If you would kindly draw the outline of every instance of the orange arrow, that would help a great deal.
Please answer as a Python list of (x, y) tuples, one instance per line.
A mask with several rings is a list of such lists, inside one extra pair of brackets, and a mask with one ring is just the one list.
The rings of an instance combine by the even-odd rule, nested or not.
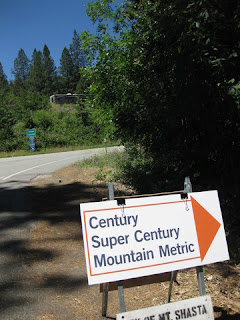
[(204, 258), (214, 239), (220, 227), (220, 223), (204, 208), (191, 196), (191, 200), (196, 228), (198, 240), (199, 247), (200, 251), (201, 260), (202, 262)]

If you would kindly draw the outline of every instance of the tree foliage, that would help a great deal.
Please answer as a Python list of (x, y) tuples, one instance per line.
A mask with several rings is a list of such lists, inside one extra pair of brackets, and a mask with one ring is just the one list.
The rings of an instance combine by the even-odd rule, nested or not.
[(10, 150), (15, 148), (12, 148), (13, 129), (13, 125), (14, 125), (16, 121), (14, 117), (13, 113), (11, 109), (6, 108), (5, 104), (5, 100), (4, 98), (5, 92), (2, 92), (2, 90), (0, 90), (0, 150)]
[(81, 44), (80, 38), (75, 29), (73, 39), (73, 43), (70, 45), (71, 51), (66, 46), (63, 50), (60, 66), (60, 70), (56, 70), (55, 63), (51, 56), (49, 49), (45, 43), (42, 51), (35, 49), (34, 50), (30, 61), (22, 48), (19, 50), (18, 55), (14, 62), (14, 67), (13, 71), (14, 79), (9, 84), (3, 70), (2, 64), (0, 62), (0, 107), (1, 123), (0, 134), (1, 138), (0, 151), (8, 151), (16, 149), (29, 149), (29, 142), (26, 138), (26, 129), (36, 127), (38, 134), (38, 140), (36, 144), (37, 149), (54, 146), (98, 143), (103, 140), (103, 135), (101, 129), (93, 123), (92, 119), (84, 105), (67, 107), (68, 106), (50, 106), (49, 101), (49, 95), (56, 93), (76, 92), (83, 93), (87, 85), (87, 80), (81, 76), (85, 66), (84, 55), (80, 48)]
[(72, 40), (72, 42), (69, 47), (69, 51), (71, 55), (73, 66), (73, 85), (75, 90), (81, 78), (81, 75), (80, 70), (81, 68), (85, 68), (87, 63), (86, 60), (86, 55), (84, 51), (83, 49), (82, 51), (82, 41), (81, 37), (77, 32), (75, 28)]
[[(233, 158), (231, 166), (226, 155), (239, 153), (239, 110), (237, 106), (238, 97), (231, 95), (231, 88), (239, 83), (239, 22), (239, 1), (224, 2), (192, 1), (188, 2), (182, 1), (156, 1), (142, 0), (140, 1), (125, 1), (123, 7), (113, 8), (114, 1), (97, 1), (90, 5), (90, 12), (94, 21), (98, 19), (100, 28), (95, 42), (98, 53), (95, 64), (89, 73), (93, 83), (92, 92), (95, 97), (95, 103), (107, 112), (111, 110), (119, 134), (124, 140), (139, 143), (156, 161), (156, 166), (161, 165), (159, 179), (166, 180), (168, 176), (180, 170), (182, 174), (199, 175), (218, 174), (224, 169), (233, 171), (237, 164), (237, 157)], [(120, 31), (120, 36), (114, 37), (104, 28), (103, 21), (107, 17), (115, 23), (115, 29)]]
[(43, 59), (42, 52), (35, 49), (34, 49), (33, 53), (32, 58), (30, 69), (30, 78), (31, 88), (33, 92), (42, 92), (44, 87), (43, 68)]
[[(93, 102), (106, 118), (110, 114), (117, 129), (116, 133), (125, 141), (133, 143), (129, 155), (131, 162), (127, 162), (128, 178), (141, 192), (160, 191), (181, 188), (185, 175), (191, 176), (195, 190), (215, 187), (219, 189), (225, 203), (233, 198), (235, 207), (240, 204), (235, 195), (239, 192), (240, 121), (239, 98), (240, 74), (239, 54), (240, 50), (240, 26), (239, 22), (240, 4), (238, 0), (224, 1), (193, 1), (174, 0), (170, 2), (163, 0), (126, 0), (122, 2), (106, 0), (101, 0), (90, 3), (88, 12), (94, 22), (98, 22), (98, 34), (91, 36), (85, 32), (85, 45), (92, 48), (93, 62), (88, 74), (93, 84), (90, 91), (94, 96)], [(114, 35), (109, 27), (116, 31)], [(233, 220), (240, 219), (235, 216)]]
[(60, 61), (60, 69), (59, 67), (60, 74), (62, 78), (62, 82), (61, 86), (62, 86), (65, 93), (74, 91), (73, 90), (73, 81), (72, 83), (74, 69), (73, 64), (72, 58), (70, 53), (68, 49), (65, 47), (62, 52), (61, 58)]
[[(55, 63), (51, 56), (50, 51), (46, 43), (43, 48), (43, 51), (35, 49), (32, 54), (31, 61), (26, 55), (22, 47), (19, 51), (17, 57), (14, 61), (14, 67), (12, 71), (14, 78), (11, 82), (11, 86), (15, 94), (20, 95), (22, 91), (28, 90), (45, 95), (51, 95), (55, 93), (66, 93), (70, 92), (75, 93), (83, 93), (89, 85), (89, 83), (82, 73), (87, 65), (87, 54), (86, 49), (83, 49), (82, 44), (82, 38), (74, 28), (74, 30), (71, 44), (63, 49), (60, 60), (60, 65), (58, 69), (56, 69)], [(0, 81), (1, 89), (8, 84), (8, 83), (1, 64), (0, 69)]]
[(8, 88), (8, 83), (7, 78), (3, 70), (2, 64), (0, 61), (0, 88), (3, 90), (7, 88)]
[(47, 45), (44, 45), (43, 52), (42, 62), (43, 72), (43, 80), (44, 84), (43, 93), (47, 95), (50, 95), (54, 93), (56, 89), (57, 85), (57, 76), (56, 67), (54, 61), (51, 56), (49, 48), (48, 49)]
[(14, 70), (13, 68), (12, 73), (14, 76), (14, 81), (15, 89), (18, 90), (25, 84), (29, 77), (29, 74), (30, 62), (23, 49), (21, 48), (18, 53), (18, 55), (16, 59), (14, 61)]

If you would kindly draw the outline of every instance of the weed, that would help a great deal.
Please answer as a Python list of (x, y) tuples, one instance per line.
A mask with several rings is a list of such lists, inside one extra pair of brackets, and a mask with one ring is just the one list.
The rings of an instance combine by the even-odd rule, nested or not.
[(95, 155), (92, 157), (78, 163), (77, 166), (78, 169), (91, 168), (96, 169), (95, 181), (102, 181), (106, 182), (113, 181), (120, 181), (121, 175), (120, 173), (119, 160), (121, 158), (124, 156), (124, 152), (110, 152), (112, 153), (107, 153), (99, 156)]

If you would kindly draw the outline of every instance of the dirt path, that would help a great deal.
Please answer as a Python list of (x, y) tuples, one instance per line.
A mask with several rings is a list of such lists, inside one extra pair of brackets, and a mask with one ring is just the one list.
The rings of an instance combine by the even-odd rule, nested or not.
[[(105, 184), (94, 182), (95, 173), (91, 170), (78, 171), (74, 165), (63, 170), (56, 172), (53, 176), (36, 179), (30, 182), (30, 189), (36, 223), (35, 227), (31, 230), (27, 249), (30, 253), (25, 271), (25, 286), (31, 287), (34, 291), (32, 304), (29, 308), (31, 316), (24, 318), (28, 320), (71, 320), (78, 319), (101, 320), (101, 295), (99, 291), (99, 286), (87, 286), (87, 280), (84, 253), (79, 214), (79, 202), (99, 201), (108, 194)], [(229, 263), (220, 263), (205, 267), (206, 291), (211, 295), (214, 307), (216, 319), (227, 320), (240, 320), (240, 266)], [(127, 311), (165, 303), (168, 290), (168, 283), (161, 283), (148, 286), (139, 287), (125, 290), (125, 299)], [(177, 279), (178, 285), (174, 283), (172, 301), (198, 296), (197, 282), (195, 268), (179, 272)], [(109, 303), (108, 316), (113, 319), (119, 311), (117, 292), (110, 292), (109, 297)], [(119, 185), (115, 194), (125, 194), (130, 191)]]

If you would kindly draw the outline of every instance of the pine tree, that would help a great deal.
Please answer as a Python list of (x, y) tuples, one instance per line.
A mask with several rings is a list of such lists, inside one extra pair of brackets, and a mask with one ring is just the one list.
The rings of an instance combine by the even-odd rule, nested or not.
[(12, 73), (14, 76), (14, 85), (16, 90), (20, 89), (26, 82), (29, 78), (29, 62), (30, 62), (23, 49), (21, 48), (18, 53), (18, 55), (16, 59), (14, 61), (14, 70), (13, 68)]
[(70, 45), (69, 50), (72, 58), (73, 64), (73, 82), (74, 90), (76, 90), (77, 85), (80, 80), (81, 76), (80, 72), (80, 68), (82, 68), (86, 67), (87, 62), (86, 61), (86, 55), (82, 49), (81, 50), (82, 42), (81, 38), (80, 36), (74, 28), (74, 33), (73, 35), (72, 42)]
[(44, 85), (43, 92), (48, 95), (52, 94), (54, 92), (56, 85), (56, 78), (57, 80), (56, 72), (56, 68), (54, 62), (54, 61), (51, 57), (50, 52), (47, 46), (48, 45), (44, 45), (43, 52), (43, 59), (42, 63), (43, 71), (43, 75)]
[(8, 87), (8, 83), (7, 78), (3, 70), (2, 64), (0, 61), (0, 90), (2, 89), (4, 90)]
[(60, 61), (60, 65), (59, 70), (61, 77), (62, 86), (61, 86), (63, 91), (65, 91), (65, 93), (69, 92), (73, 92), (74, 88), (73, 87), (72, 81), (73, 77), (73, 73), (74, 67), (71, 55), (69, 51), (65, 46), (64, 49), (63, 49)]
[(81, 36), (79, 35), (75, 29), (74, 28), (74, 33), (73, 35), (72, 42), (70, 45), (69, 49), (73, 62), (74, 66), (78, 67), (78, 68), (87, 66), (86, 65), (86, 56), (84, 52), (81, 48), (82, 44)]
[(42, 62), (43, 60), (41, 51), (36, 51), (38, 50), (34, 49), (32, 57), (31, 65), (30, 70), (30, 77), (31, 87), (34, 92), (42, 92), (44, 87), (43, 70), (43, 64)]

